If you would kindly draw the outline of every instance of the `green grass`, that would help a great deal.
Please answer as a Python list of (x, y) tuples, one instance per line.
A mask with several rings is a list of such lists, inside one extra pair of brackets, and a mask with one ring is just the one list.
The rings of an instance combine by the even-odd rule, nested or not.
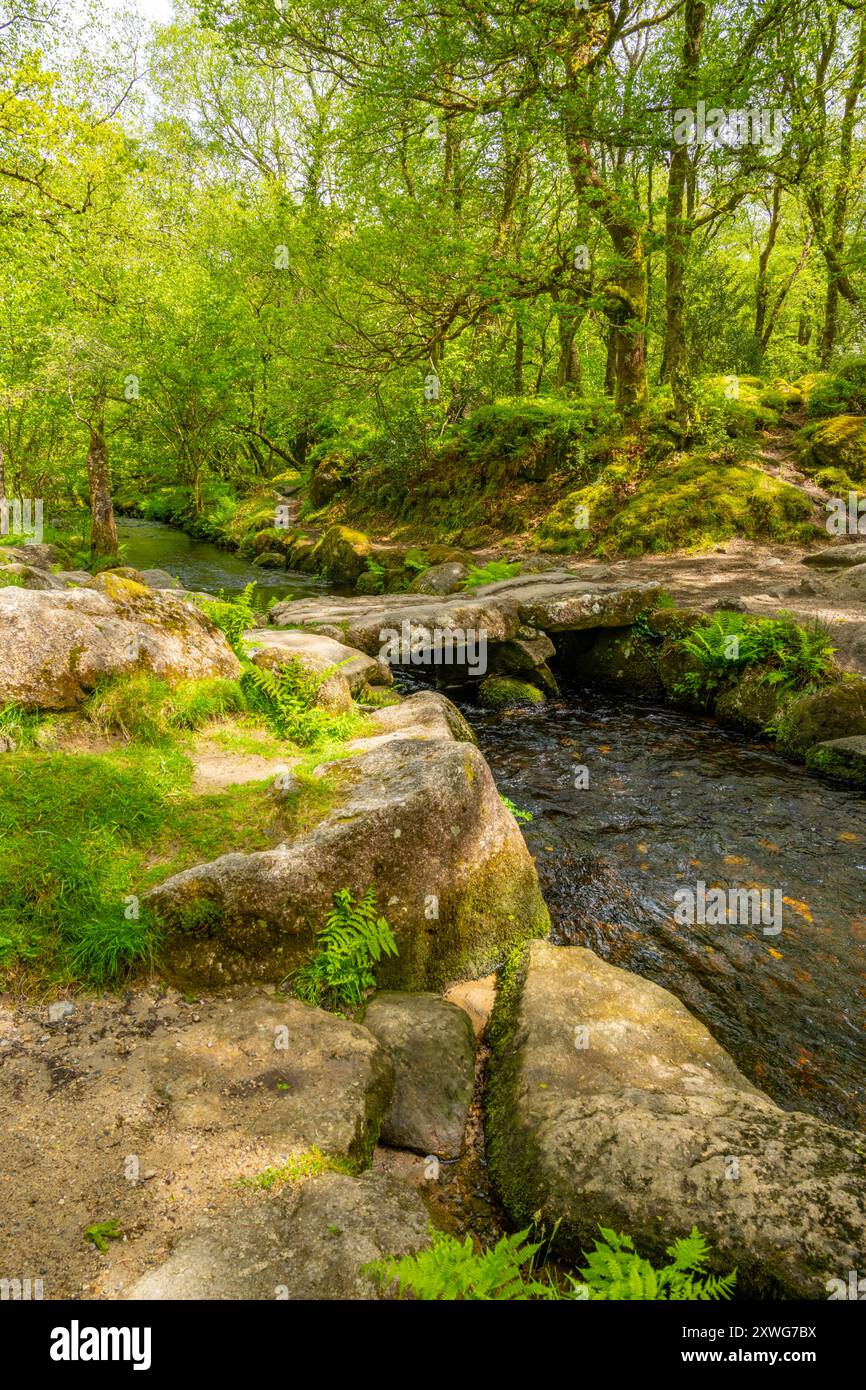
[(178, 730), (197, 730), (209, 722), (247, 711), (247, 701), (238, 682), (224, 678), (210, 678), (182, 682), (174, 687), (145, 672), (105, 681), (86, 702), (85, 711), (87, 718), (103, 732), (118, 733), (131, 740), (146, 744), (157, 744), (171, 739)]
[[(147, 888), (180, 870), (232, 850), (264, 849), (283, 836), (293, 807), (282, 808), (261, 784), (233, 787), (212, 796), (196, 796), (190, 791), (191, 765), (182, 751), (172, 744), (153, 748), (133, 744), (106, 754), (19, 751), (0, 757), (0, 837), (5, 849), (0, 861), (0, 973), (8, 985), (82, 982), (97, 987), (119, 983), (151, 965), (159, 948), (159, 932), (141, 899)], [(316, 814), (301, 795), (294, 799), (310, 819)]]

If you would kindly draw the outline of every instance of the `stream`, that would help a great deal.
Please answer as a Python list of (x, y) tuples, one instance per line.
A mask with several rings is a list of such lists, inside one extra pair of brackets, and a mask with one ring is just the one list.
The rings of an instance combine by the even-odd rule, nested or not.
[[(449, 689), (472, 723), (500, 790), (534, 818), (522, 825), (551, 912), (554, 941), (588, 946), (608, 961), (641, 974), (672, 991), (701, 1019), (749, 1078), (785, 1107), (802, 1109), (838, 1124), (866, 1128), (866, 793), (811, 777), (764, 747), (717, 727), (713, 722), (562, 681), (562, 698), (530, 712), (503, 714), (482, 709)], [(127, 565), (167, 569), (191, 589), (236, 592), (255, 579), (264, 599), (322, 592), (326, 586), (305, 575), (259, 569), (237, 556), (158, 523), (124, 519), (118, 524)], [(781, 932), (768, 933), (760, 926), (675, 921), (675, 892), (701, 883), (726, 889), (760, 887), (781, 898)], [(417, 669), (397, 676), (400, 688), (419, 688)]]
[(267, 606), (271, 600), (312, 595), (326, 591), (327, 585), (308, 575), (282, 569), (264, 569), (217, 545), (190, 537), (186, 533), (166, 524), (129, 517), (117, 517), (117, 527), (123, 563), (139, 570), (161, 568), (178, 578), (185, 588), (216, 594), (222, 590), (229, 594), (240, 593), (249, 582), (257, 583), (262, 608)]

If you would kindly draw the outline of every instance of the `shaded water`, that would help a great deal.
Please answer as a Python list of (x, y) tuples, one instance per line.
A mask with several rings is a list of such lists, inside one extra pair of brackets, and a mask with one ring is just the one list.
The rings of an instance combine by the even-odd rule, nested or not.
[(303, 597), (325, 591), (324, 583), (307, 575), (281, 569), (263, 569), (231, 552), (205, 541), (194, 539), (183, 532), (166, 524), (134, 518), (118, 518), (117, 525), (124, 563), (137, 569), (162, 568), (179, 579), (185, 588), (216, 594), (221, 590), (230, 593), (240, 592), (249, 582), (255, 582), (267, 598)]
[[(655, 981), (675, 993), (709, 1028), (750, 1078), (783, 1106), (800, 1108), (846, 1125), (866, 1126), (866, 794), (817, 780), (767, 750), (700, 720), (596, 691), (573, 689), (542, 711), (508, 717), (465, 706), (501, 791), (535, 817), (522, 827), (536, 862), (558, 941), (587, 945), (604, 958)], [(766, 936), (761, 925), (680, 925), (674, 920), (675, 892), (701, 881), (727, 889), (758, 886), (782, 893), (782, 933)], [(589, 771), (588, 787), (576, 787), (581, 764)]]

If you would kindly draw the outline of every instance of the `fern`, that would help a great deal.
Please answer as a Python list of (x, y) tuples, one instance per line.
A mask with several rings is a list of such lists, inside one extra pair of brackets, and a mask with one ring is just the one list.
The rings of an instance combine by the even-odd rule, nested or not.
[(248, 630), (258, 625), (258, 616), (254, 605), (255, 583), (249, 583), (239, 596), (227, 596), (222, 590), (217, 598), (196, 600), (198, 607), (223, 633), (236, 655), (243, 659), (247, 656), (243, 635)]
[(825, 684), (834, 674), (834, 651), (829, 632), (817, 621), (807, 628), (802, 627), (788, 614), (772, 619), (750, 619), (743, 615), (724, 611), (680, 640), (682, 649), (692, 657), (700, 669), (685, 673), (681, 688), (688, 693), (705, 694), (724, 684), (747, 666), (761, 664), (767, 668), (762, 675), (762, 682), (788, 692), (808, 692)]
[(292, 981), (296, 996), (308, 1003), (338, 1011), (355, 1008), (362, 1003), (367, 991), (375, 986), (374, 965), (387, 956), (395, 957), (398, 953), (397, 943), (386, 919), (376, 914), (376, 890), (372, 886), (356, 904), (349, 889), (338, 889), (334, 895), (334, 905), (317, 937), (318, 953), (294, 974)]
[(533, 813), (517, 807), (513, 801), (505, 795), (500, 792), (500, 799), (503, 804), (516, 820), (526, 822), (532, 822), (534, 818)]
[(463, 582), (463, 589), (467, 590), (511, 578), (518, 574), (521, 567), (519, 563), (509, 563), (499, 560), (492, 560), (482, 567), (471, 566), (468, 573)]
[(414, 1255), (377, 1261), (363, 1267), (363, 1272), (400, 1297), (427, 1300), (523, 1301), (527, 1300), (646, 1301), (705, 1301), (731, 1298), (736, 1280), (736, 1270), (724, 1277), (708, 1275), (705, 1268), (708, 1255), (708, 1244), (696, 1228), (667, 1249), (672, 1263), (659, 1270), (637, 1254), (631, 1237), (600, 1227), (603, 1240), (597, 1241), (580, 1279), (534, 1270), (540, 1243), (528, 1243), (529, 1229), (502, 1238), (489, 1250), (479, 1252), (468, 1235), (462, 1242), (453, 1236), (432, 1230), (430, 1247)]
[(431, 1232), (431, 1246), (416, 1255), (379, 1261), (363, 1267), (363, 1271), (386, 1288), (395, 1287), (400, 1296), (423, 1300), (520, 1301), (557, 1298), (556, 1291), (550, 1283), (537, 1281), (532, 1275), (532, 1263), (540, 1245), (526, 1243), (528, 1229), (513, 1235), (501, 1238), (494, 1247), (479, 1253), (468, 1235), (462, 1243), (454, 1236), (437, 1231)]
[(586, 1257), (587, 1264), (580, 1272), (583, 1282), (572, 1279), (573, 1296), (598, 1301), (705, 1301), (730, 1298), (736, 1282), (736, 1269), (726, 1276), (707, 1275), (706, 1268), (709, 1248), (704, 1237), (694, 1226), (688, 1236), (677, 1240), (666, 1251), (672, 1262), (661, 1269), (655, 1269), (649, 1261), (639, 1256), (630, 1236), (600, 1227), (602, 1241), (596, 1241), (594, 1251)]
[(259, 667), (247, 660), (243, 660), (240, 681), (250, 712), (259, 714), (277, 736), (303, 746), (309, 746), (324, 738), (343, 738), (352, 731), (352, 714), (337, 714), (316, 705), (318, 689), (339, 667), (333, 666), (320, 673), (309, 672), (297, 658), (292, 658), (276, 671)]

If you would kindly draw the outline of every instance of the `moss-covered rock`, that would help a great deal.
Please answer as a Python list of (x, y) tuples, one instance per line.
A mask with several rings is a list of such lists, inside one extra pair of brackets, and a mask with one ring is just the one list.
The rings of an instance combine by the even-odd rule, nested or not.
[(601, 554), (638, 554), (663, 551), (737, 537), (803, 542), (818, 535), (811, 517), (811, 502), (800, 490), (745, 462), (723, 463), (703, 453), (684, 460), (680, 454), (651, 470), (621, 462), (606, 467), (594, 481), (566, 495), (548, 515), (538, 532), (542, 540), (554, 541), (563, 549), (573, 551), (592, 549)]
[(781, 750), (802, 758), (817, 744), (866, 734), (866, 678), (851, 677), (831, 685), (821, 691), (793, 701), (788, 705), (778, 725), (777, 739)]
[(715, 699), (715, 715), (720, 724), (751, 734), (761, 734), (766, 732), (776, 715), (780, 704), (785, 698), (778, 685), (768, 682), (768, 668), (762, 665), (744, 667), (738, 679), (718, 693)]
[[(861, 1165), (850, 1163), (851, 1133), (804, 1114), (784, 1112), (750, 1084), (706, 1029), (672, 994), (635, 974), (614, 967), (587, 950), (535, 942), (511, 955), (501, 978), (488, 1035), (491, 1047), (485, 1122), (488, 1163), (493, 1184), (516, 1229), (536, 1222), (552, 1240), (554, 1251), (572, 1262), (592, 1246), (600, 1226), (629, 1233), (643, 1255), (664, 1261), (665, 1247), (696, 1225), (710, 1242), (714, 1270), (738, 1269), (737, 1294), (825, 1298), (827, 1279), (853, 1266), (866, 1236), (866, 1186)], [(743, 1180), (726, 1180), (726, 1156), (737, 1155)]]
[(819, 743), (808, 750), (806, 756), (806, 765), (810, 770), (851, 782), (855, 785), (866, 787), (866, 734)]
[(542, 691), (528, 682), (511, 677), (490, 674), (479, 683), (478, 695), (483, 704), (498, 708), (502, 708), (526, 705), (537, 706), (545, 703), (546, 697)]
[(440, 738), (398, 737), (325, 768), (335, 785), (335, 804), (312, 829), (272, 850), (226, 856), (173, 876), (147, 897), (166, 929), (162, 968), (178, 985), (198, 987), (284, 979), (308, 957), (337, 889), (349, 887), (356, 896), (373, 885), (398, 942), (399, 957), (381, 962), (376, 971), (380, 987), (412, 990), (441, 988), (451, 980), (487, 974), (511, 945), (548, 930), (549, 921), (531, 857), (517, 825), (502, 803), (486, 761), (474, 746)]
[(109, 677), (146, 671), (172, 684), (185, 680), (218, 676), (237, 677), (240, 667), (224, 636), (202, 612), (169, 592), (160, 592), (118, 574), (105, 573), (87, 587), (42, 592), (16, 587), (0, 587), (0, 641), (4, 654), (0, 678), (0, 704), (8, 701), (47, 710), (73, 709), (80, 705), (97, 684)]
[(866, 416), (843, 415), (824, 420), (808, 432), (808, 448), (816, 467), (840, 469), (856, 483), (866, 483)]
[(367, 536), (346, 526), (336, 525), (329, 528), (316, 544), (310, 556), (310, 562), (316, 571), (325, 574), (335, 583), (353, 585), (365, 570), (372, 550), (371, 542)]
[[(685, 684), (686, 676), (690, 674), (700, 676), (703, 670), (697, 660), (682, 646), (682, 638), (707, 621), (705, 615), (688, 610), (665, 608), (653, 613), (648, 620), (651, 628), (661, 640), (657, 656), (657, 670), (667, 698), (672, 703), (695, 707), (695, 696), (687, 690)], [(705, 704), (698, 703), (699, 707), (706, 708)]]

